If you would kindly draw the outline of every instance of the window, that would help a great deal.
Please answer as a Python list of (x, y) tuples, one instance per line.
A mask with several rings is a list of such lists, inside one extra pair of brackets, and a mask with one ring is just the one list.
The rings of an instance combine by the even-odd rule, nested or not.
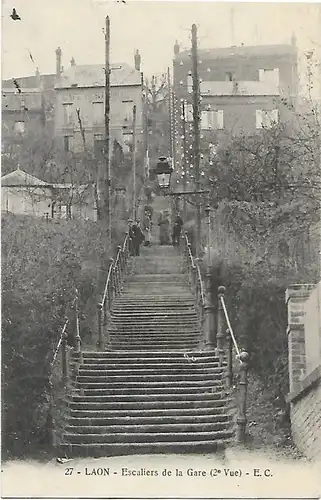
[(71, 136), (65, 136), (64, 139), (64, 150), (65, 152), (69, 152), (72, 151), (73, 147), (73, 137)]
[(93, 102), (93, 124), (97, 124), (102, 125), (104, 122), (104, 103), (102, 102)]
[(271, 83), (275, 85), (279, 85), (279, 71), (278, 67), (273, 69), (259, 69), (259, 81), (267, 83)]
[(192, 93), (193, 87), (193, 80), (191, 75), (188, 75), (187, 78), (187, 91), (190, 93)]
[(224, 115), (223, 110), (207, 110), (201, 112), (201, 129), (204, 130), (223, 129), (224, 127)]
[(103, 153), (103, 149), (104, 145), (103, 136), (102, 134), (94, 134), (94, 152), (97, 157), (100, 157)]
[(127, 124), (131, 124), (133, 120), (133, 108), (134, 104), (133, 100), (123, 100), (122, 102), (123, 116), (123, 120), (125, 125)]
[(16, 121), (14, 125), (14, 132), (17, 134), (23, 134), (25, 131), (25, 125), (24, 121)]
[(73, 117), (72, 108), (72, 104), (68, 103), (67, 104), (63, 104), (64, 116), (64, 126), (68, 126), (73, 125)]
[(279, 110), (276, 109), (272, 110), (268, 110), (270, 111), (262, 110), (256, 110), (256, 127), (257, 129), (262, 128), (271, 128), (274, 124), (278, 123), (278, 111)]
[(186, 104), (185, 111), (185, 116), (186, 122), (192, 122), (193, 120), (193, 108), (192, 104)]

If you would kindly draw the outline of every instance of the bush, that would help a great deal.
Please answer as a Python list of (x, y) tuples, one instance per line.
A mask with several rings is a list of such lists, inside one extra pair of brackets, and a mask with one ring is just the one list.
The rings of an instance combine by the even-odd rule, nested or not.
[(285, 302), (285, 292), (290, 283), (308, 282), (313, 283), (318, 280), (319, 272), (317, 262), (298, 268), (280, 255), (276, 259), (274, 254), (264, 250), (272, 248), (273, 244), (277, 247), (279, 238), (283, 237), (282, 232), (279, 237), (277, 232), (269, 239), (265, 239), (264, 246), (258, 238), (256, 247), (254, 235), (240, 225), (240, 231), (244, 231), (242, 238), (235, 233), (227, 233), (217, 222), (212, 239), (213, 256), (212, 263), (212, 285), (214, 294), (217, 294), (217, 286), (224, 285), (227, 289), (226, 296), (227, 308), (236, 337), (240, 347), (245, 348), (250, 354), (250, 367), (261, 379), (266, 387), (271, 388), (278, 405), (285, 408), (285, 396), (288, 391), (288, 351), (286, 329), (287, 331), (287, 308)]
[[(93, 342), (93, 317), (96, 313), (97, 296), (106, 277), (110, 257), (114, 249), (109, 249), (106, 230), (97, 223), (74, 220), (68, 221), (48, 222), (25, 216), (7, 215), (2, 217), (2, 392), (3, 399), (2, 414), (2, 447), (5, 455), (21, 456), (28, 453), (31, 448), (49, 444), (47, 415), (49, 406), (49, 383), (50, 363), (64, 322), (77, 287), (80, 295), (80, 332), (82, 341), (88, 344)], [(125, 225), (114, 229), (115, 235), (119, 242)]]

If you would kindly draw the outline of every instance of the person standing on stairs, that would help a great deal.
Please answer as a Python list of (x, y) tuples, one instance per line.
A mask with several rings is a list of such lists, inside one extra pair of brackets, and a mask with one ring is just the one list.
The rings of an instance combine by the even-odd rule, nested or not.
[(143, 221), (143, 229), (144, 239), (145, 241), (144, 246), (150, 246), (151, 242), (151, 219), (149, 213), (145, 210)]
[(181, 233), (182, 228), (183, 224), (183, 221), (179, 213), (177, 213), (176, 218), (175, 217), (172, 233), (172, 240), (173, 246), (179, 246)]
[(168, 214), (165, 211), (161, 211), (158, 219), (159, 233), (160, 245), (166, 245), (170, 243), (169, 227), (170, 225)]
[(141, 244), (144, 240), (144, 236), (142, 230), (141, 230), (139, 221), (137, 221), (132, 224), (130, 232), (130, 236), (132, 240), (133, 251), (133, 255), (135, 256), (139, 256), (140, 254), (140, 246)]

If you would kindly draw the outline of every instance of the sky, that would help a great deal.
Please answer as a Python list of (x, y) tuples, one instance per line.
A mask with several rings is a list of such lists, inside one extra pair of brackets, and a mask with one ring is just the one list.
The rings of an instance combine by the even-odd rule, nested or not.
[[(106, 15), (110, 15), (111, 29), (111, 63), (126, 62), (133, 66), (135, 49), (139, 49), (142, 57), (141, 69), (146, 76), (163, 73), (172, 61), (174, 44), (177, 39), (183, 49), (190, 48), (191, 26), (194, 22), (198, 25), (199, 47), (204, 48), (221, 47), (242, 44), (247, 45), (289, 43), (292, 33), (295, 32), (301, 56), (307, 50), (314, 48), (321, 53), (321, 3), (243, 3), (213, 2), (209, 1), (185, 2), (144, 0), (138, 1), (126, 0), (126, 4), (112, 0), (2, 0), (2, 78), (9, 78), (32, 75), (38, 65), (40, 73), (55, 73), (55, 50), (59, 45), (62, 50), (62, 63), (65, 68), (69, 68), (71, 57), (75, 58), (77, 64), (104, 64), (104, 38), (103, 29)], [(14, 6), (21, 17), (22, 21), (12, 21), (9, 16)], [(28, 51), (30, 51), (35, 63), (29, 58)]]

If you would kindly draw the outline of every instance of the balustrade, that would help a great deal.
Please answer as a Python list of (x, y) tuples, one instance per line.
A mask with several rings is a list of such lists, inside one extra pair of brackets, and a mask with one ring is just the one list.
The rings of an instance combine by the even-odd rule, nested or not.
[(233, 347), (235, 351), (237, 363), (239, 363), (239, 372), (236, 390), (237, 409), (236, 428), (236, 440), (241, 443), (245, 441), (246, 437), (246, 417), (248, 374), (248, 362), (249, 356), (247, 352), (239, 349), (229, 318), (225, 301), (225, 294), (226, 290), (224, 286), (218, 287), (218, 296), (217, 319), (214, 315), (214, 301), (212, 296), (210, 267), (208, 266), (206, 277), (206, 288), (204, 289), (199, 260), (193, 257), (191, 250), (191, 245), (188, 239), (187, 233), (184, 234), (184, 267), (191, 285), (194, 291), (200, 318), (201, 328), (203, 335), (203, 343), (208, 350), (215, 350), (219, 360), (219, 365), (225, 369), (225, 384), (228, 389), (232, 388), (234, 380), (233, 371)]

